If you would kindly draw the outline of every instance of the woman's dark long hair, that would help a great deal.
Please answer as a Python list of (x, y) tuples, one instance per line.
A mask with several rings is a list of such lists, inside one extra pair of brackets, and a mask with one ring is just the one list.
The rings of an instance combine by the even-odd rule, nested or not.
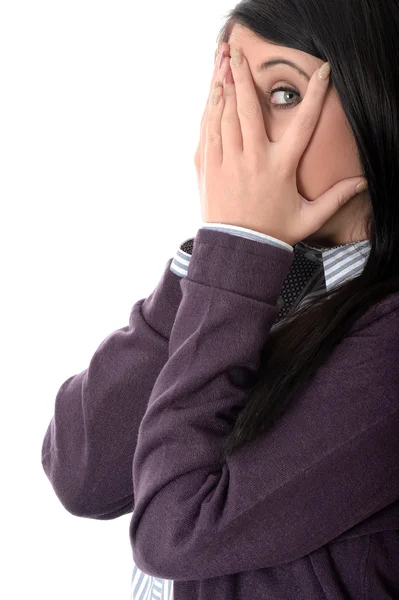
[(266, 433), (287, 410), (302, 386), (309, 384), (311, 378), (356, 321), (375, 304), (399, 290), (399, 12), (399, 0), (243, 0), (229, 13), (217, 39), (228, 43), (232, 26), (238, 24), (249, 29), (267, 42), (300, 50), (331, 63), (331, 78), (356, 141), (360, 162), (369, 185), (370, 211), (365, 230), (371, 246), (369, 257), (361, 274), (322, 294), (311, 304), (299, 309), (284, 319), (270, 333), (262, 350), (258, 370), (250, 375), (249, 395), (244, 407), (238, 415), (219, 462), (221, 466), (234, 449)]

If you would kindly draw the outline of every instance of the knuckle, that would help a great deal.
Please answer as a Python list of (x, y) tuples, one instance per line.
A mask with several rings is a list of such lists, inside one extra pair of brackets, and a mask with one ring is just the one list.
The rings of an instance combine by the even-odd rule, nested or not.
[(219, 143), (221, 140), (221, 136), (219, 133), (212, 131), (210, 132), (208, 132), (207, 139), (208, 143), (213, 145), (214, 144)]
[(304, 114), (300, 119), (299, 122), (299, 126), (304, 129), (308, 130), (313, 128), (315, 123), (315, 119), (313, 115), (308, 114)]
[(338, 195), (338, 206), (341, 207), (346, 203), (346, 198), (347, 198), (345, 193), (343, 192), (339, 192)]
[(223, 115), (223, 119), (229, 124), (234, 124), (239, 123), (239, 117), (237, 113), (235, 112), (231, 112), (233, 113), (226, 113)]
[(255, 151), (252, 157), (252, 163), (255, 170), (255, 171), (260, 173), (264, 172), (265, 158), (264, 152), (257, 152)]
[(260, 108), (258, 103), (254, 101), (252, 101), (244, 104), (240, 111), (244, 117), (251, 117), (249, 118), (256, 116), (260, 113)]
[(276, 166), (276, 171), (278, 176), (283, 179), (284, 179), (290, 176), (291, 170), (290, 164), (286, 161), (287, 162), (278, 162)]
[(234, 97), (236, 94), (236, 92), (232, 85), (226, 85), (228, 86), (223, 86), (223, 95), (226, 97)]

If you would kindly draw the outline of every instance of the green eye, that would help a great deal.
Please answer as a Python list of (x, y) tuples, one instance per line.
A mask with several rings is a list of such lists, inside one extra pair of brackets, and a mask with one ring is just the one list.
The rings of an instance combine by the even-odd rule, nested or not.
[[(280, 87), (274, 88), (273, 88), (268, 92), (265, 93), (269, 96), (270, 96), (278, 92), (284, 92), (287, 94), (293, 94), (300, 98), (300, 94), (295, 90), (291, 88), (283, 86)], [(297, 105), (299, 103), (298, 101), (294, 103), (284, 104), (276, 104), (272, 102), (270, 102), (270, 103), (274, 109), (286, 109), (291, 108)]]

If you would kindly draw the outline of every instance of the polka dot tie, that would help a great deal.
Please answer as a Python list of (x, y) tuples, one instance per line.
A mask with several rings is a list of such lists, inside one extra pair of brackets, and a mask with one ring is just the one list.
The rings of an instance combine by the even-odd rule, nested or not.
[(277, 322), (284, 317), (285, 317), (298, 298), (305, 287), (314, 276), (316, 272), (320, 270), (321, 265), (319, 261), (315, 260), (309, 260), (306, 256), (304, 252), (294, 247), (294, 259), (289, 273), (283, 285), (280, 298), (282, 299), (281, 306), (278, 316)]

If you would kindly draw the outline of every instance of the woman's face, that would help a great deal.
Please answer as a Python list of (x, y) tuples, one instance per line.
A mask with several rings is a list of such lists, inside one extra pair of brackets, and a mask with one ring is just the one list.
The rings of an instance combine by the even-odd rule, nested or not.
[[(310, 80), (295, 69), (285, 64), (279, 64), (260, 70), (259, 66), (266, 61), (273, 59), (291, 60), (310, 77), (322, 65), (324, 61), (302, 51), (272, 44), (261, 39), (250, 30), (240, 25), (234, 25), (227, 43), (232, 47), (241, 47), (248, 62), (262, 108), (266, 133), (270, 141), (275, 142), (282, 138), (286, 129), (298, 113), (300, 103), (305, 95)], [(357, 149), (353, 135), (334, 88), (330, 83), (323, 105), (321, 114), (311, 139), (302, 156), (297, 169), (297, 187), (300, 194), (310, 201), (314, 200), (341, 180), (357, 176), (364, 176), (359, 160)], [(332, 246), (367, 239), (364, 227), (365, 210), (369, 211), (368, 191), (352, 199), (341, 208), (316, 232), (304, 240), (311, 245)], [(281, 86), (290, 88), (294, 91), (275, 91), (271, 94), (264, 93)]]

